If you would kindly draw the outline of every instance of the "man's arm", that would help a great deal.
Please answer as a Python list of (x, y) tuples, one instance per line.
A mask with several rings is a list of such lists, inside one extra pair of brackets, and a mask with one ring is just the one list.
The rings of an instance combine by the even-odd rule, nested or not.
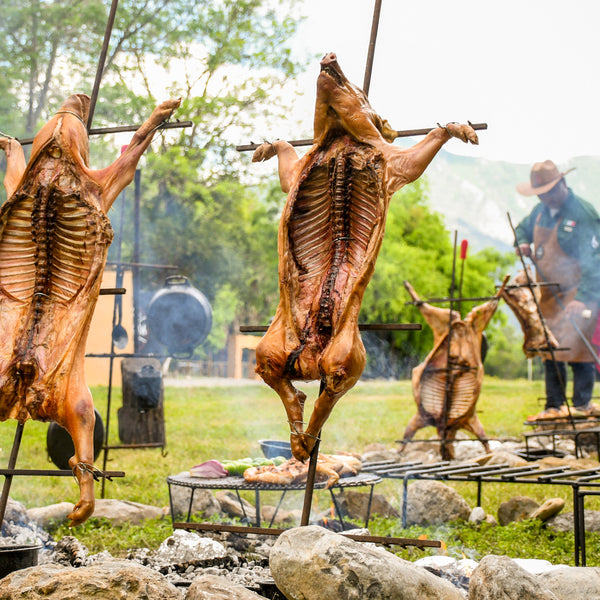
[(516, 249), (516, 253), (519, 254), (519, 249), (524, 256), (531, 256), (531, 248), (530, 246), (533, 241), (533, 230), (537, 214), (537, 210), (535, 208), (531, 213), (522, 220), (515, 228), (515, 238), (514, 245)]

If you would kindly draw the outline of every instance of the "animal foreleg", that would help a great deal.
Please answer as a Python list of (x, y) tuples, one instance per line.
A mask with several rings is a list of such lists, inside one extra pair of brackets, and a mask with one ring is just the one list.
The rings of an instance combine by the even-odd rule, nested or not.
[(10, 198), (16, 189), (26, 168), (26, 163), (22, 146), (15, 138), (0, 137), (0, 148), (5, 151), (7, 166), (4, 181), (4, 185), (6, 190), (7, 198)]
[(410, 420), (404, 432), (403, 438), (399, 446), (398, 451), (401, 452), (406, 448), (407, 444), (414, 436), (417, 431), (427, 425), (426, 421), (420, 413), (421, 412), (417, 412)]
[[(410, 283), (405, 280), (404, 285), (412, 299), (416, 304), (427, 323), (431, 328), (436, 338), (434, 344), (436, 344), (439, 338), (446, 335), (448, 330), (450, 317), (450, 309), (444, 309), (433, 306), (426, 302), (422, 301)], [(452, 321), (457, 320), (461, 317), (457, 311), (452, 311)]]
[(252, 162), (261, 162), (269, 159), (276, 155), (278, 158), (278, 170), (281, 188), (284, 193), (288, 193), (297, 173), (299, 159), (294, 147), (287, 142), (282, 140), (278, 140), (272, 143), (270, 142), (265, 142), (258, 147), (255, 151), (252, 158)]
[(163, 102), (155, 108), (152, 114), (136, 131), (126, 149), (115, 162), (107, 168), (96, 171), (89, 171), (89, 175), (97, 182), (103, 190), (103, 209), (107, 211), (123, 189), (133, 180), (137, 165), (143, 153), (149, 146), (158, 127), (171, 116), (175, 109), (179, 107), (182, 99), (174, 99)]
[(93, 465), (94, 457), (93, 438), (95, 422), (95, 416), (91, 393), (86, 388), (85, 392), (80, 392), (72, 398), (73, 402), (69, 401), (69, 398), (65, 398), (65, 427), (71, 436), (74, 445), (75, 453), (69, 460), (69, 464), (79, 484), (80, 490), (80, 499), (68, 516), (70, 520), (70, 526), (76, 526), (87, 520), (93, 513), (95, 504), (94, 495), (94, 484)]
[(418, 179), (445, 143), (454, 137), (473, 144), (478, 144), (477, 132), (468, 124), (449, 123), (445, 126), (439, 126), (428, 133), (420, 142), (409, 148), (400, 148), (390, 145), (388, 149), (389, 178), (388, 183), (388, 190), (393, 193), (405, 185)]

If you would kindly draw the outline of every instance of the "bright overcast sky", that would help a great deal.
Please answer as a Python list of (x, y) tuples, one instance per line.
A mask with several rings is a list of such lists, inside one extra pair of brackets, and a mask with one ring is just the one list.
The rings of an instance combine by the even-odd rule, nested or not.
[[(600, 155), (600, 2), (593, 0), (383, 0), (369, 98), (374, 109), (397, 130), (434, 126), (436, 122), (459, 121), (486, 122), (489, 130), (480, 132), (480, 147), (470, 148), (457, 140), (445, 145), (449, 152), (519, 163), (531, 163), (549, 158), (560, 164), (578, 155)], [(294, 44), (301, 53), (321, 55), (334, 51), (348, 79), (361, 86), (363, 82), (375, 0), (305, 0), (301, 13), (307, 17)], [(300, 82), (307, 95), (294, 106), (294, 118), (312, 124), (316, 79), (319, 68), (317, 58)]]

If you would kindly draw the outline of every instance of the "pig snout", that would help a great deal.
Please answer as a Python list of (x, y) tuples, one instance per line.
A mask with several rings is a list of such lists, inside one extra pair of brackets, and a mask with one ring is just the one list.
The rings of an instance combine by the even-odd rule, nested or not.
[(324, 56), (320, 63), (321, 68), (327, 67), (328, 66), (332, 66), (337, 64), (337, 56), (336, 54), (332, 52), (333, 53), (329, 53)]

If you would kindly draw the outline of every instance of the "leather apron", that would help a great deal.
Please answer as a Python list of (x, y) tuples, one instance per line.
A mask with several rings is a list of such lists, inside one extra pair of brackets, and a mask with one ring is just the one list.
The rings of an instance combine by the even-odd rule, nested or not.
[[(540, 308), (548, 326), (558, 341), (560, 347), (566, 350), (554, 352), (556, 360), (568, 362), (591, 362), (595, 360), (562, 308), (575, 298), (581, 278), (581, 269), (579, 261), (565, 253), (558, 242), (557, 231), (563, 222), (561, 218), (552, 229), (539, 226), (540, 215), (538, 215), (533, 232), (533, 241), (535, 249), (535, 260), (538, 267), (537, 282), (557, 283), (559, 287), (541, 286)], [(591, 318), (585, 318), (581, 315), (575, 315), (571, 317), (589, 342), (593, 335), (598, 314), (597, 305), (585, 306), (593, 311)]]

